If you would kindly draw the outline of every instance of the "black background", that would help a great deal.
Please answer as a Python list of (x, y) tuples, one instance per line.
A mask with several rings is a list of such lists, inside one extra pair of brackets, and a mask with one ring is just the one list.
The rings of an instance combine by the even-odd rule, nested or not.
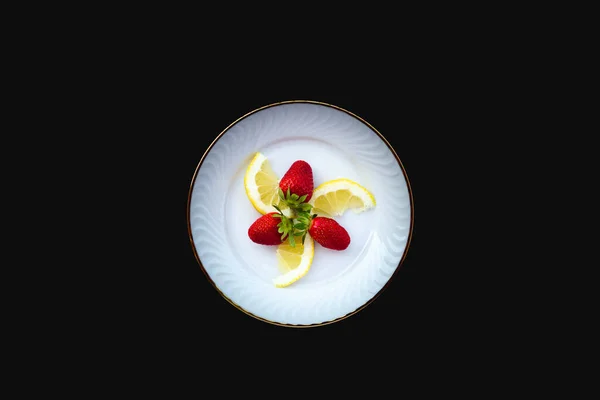
[[(64, 200), (52, 185), (48, 190), (77, 221), (73, 242), (61, 243), (67, 250), (51, 262), (60, 266), (65, 258), (73, 259), (75, 272), (63, 276), (69, 291), (62, 292), (72, 330), (55, 329), (67, 341), (84, 338), (84, 349), (116, 349), (115, 365), (132, 351), (137, 362), (171, 354), (207, 368), (222, 360), (227, 368), (224, 375), (232, 376), (244, 350), (274, 361), (268, 371), (275, 380), (296, 372), (299, 366), (293, 362), (282, 372), (277, 370), (277, 360), (309, 359), (325, 365), (341, 354), (355, 361), (347, 365), (355, 369), (383, 366), (356, 356), (364, 355), (395, 362), (409, 352), (431, 356), (435, 351), (456, 353), (459, 363), (465, 351), (485, 357), (492, 352), (499, 354), (511, 341), (522, 342), (524, 321), (534, 318), (536, 310), (515, 302), (517, 287), (538, 288), (538, 282), (523, 283), (522, 266), (533, 260), (516, 254), (516, 235), (531, 236), (524, 226), (528, 219), (512, 213), (512, 209), (534, 210), (536, 205), (520, 190), (538, 177), (513, 166), (516, 158), (538, 154), (537, 146), (523, 149), (526, 141), (537, 133), (534, 122), (526, 126), (516, 122), (534, 103), (521, 60), (501, 59), (485, 41), (462, 47), (463, 40), (443, 42), (447, 33), (441, 32), (426, 45), (402, 43), (388, 48), (390, 58), (380, 60), (378, 52), (362, 45), (345, 54), (327, 54), (337, 61), (327, 64), (315, 56), (298, 60), (274, 60), (269, 64), (256, 65), (257, 56), (240, 53), (251, 40), (240, 35), (235, 46), (221, 46), (209, 37), (199, 43), (183, 44), (179, 35), (148, 40), (116, 40), (120, 46), (110, 47), (110, 57), (93, 57), (66, 70), (75, 90), (65, 93), (60, 80), (50, 79), (57, 87), (47, 93), (49, 103), (56, 102), (54, 94), (67, 95), (74, 107), (61, 107), (61, 123), (49, 124), (41, 131), (49, 140), (58, 141), (75, 160), (63, 163), (67, 183), (77, 194)], [(330, 325), (311, 328), (278, 327), (252, 318), (228, 303), (210, 284), (194, 256), (187, 225), (188, 194), (195, 169), (210, 143), (233, 121), (259, 107), (286, 100), (314, 100), (342, 107), (368, 121), (392, 144), (408, 175), (414, 199), (414, 227), (406, 258), (390, 284), (373, 303), (355, 315)], [(55, 226), (42, 226), (45, 236), (55, 236)], [(225, 54), (204, 52), (209, 45), (222, 48)], [(64, 126), (74, 129), (71, 137), (62, 134)], [(33, 163), (45, 175), (46, 164)], [(43, 263), (49, 275), (58, 269)], [(62, 212), (54, 211), (60, 228)], [(47, 315), (51, 320), (57, 310), (49, 308)], [(515, 77), (525, 77), (525, 84), (517, 83)], [(515, 309), (525, 309), (517, 319)], [(525, 182), (518, 188), (516, 176)]]
[[(257, 371), (262, 385), (269, 379), (293, 385), (284, 378), (313, 372), (296, 361), (323, 367), (325, 382), (331, 385), (333, 373), (344, 367), (362, 375), (365, 371), (398, 373), (394, 367), (411, 355), (426, 366), (425, 373), (443, 360), (449, 364), (444, 373), (456, 372), (468, 354), (470, 371), (489, 372), (480, 366), (504, 368), (498, 358), (509, 361), (500, 379), (512, 380), (510, 371), (549, 334), (529, 329), (546, 308), (549, 297), (562, 301), (562, 285), (550, 286), (557, 296), (537, 296), (547, 271), (526, 281), (523, 272), (532, 265), (544, 270), (548, 264), (537, 259), (562, 239), (563, 231), (550, 243), (537, 239), (535, 214), (541, 219), (540, 204), (530, 191), (568, 192), (568, 180), (542, 185), (539, 177), (554, 178), (561, 165), (535, 161), (547, 141), (559, 142), (538, 126), (540, 120), (554, 121), (555, 115), (531, 114), (539, 98), (554, 91), (545, 65), (527, 63), (527, 56), (507, 56), (477, 31), (465, 31), (470, 40), (455, 39), (443, 30), (422, 42), (426, 29), (404, 37), (380, 51), (370, 42), (355, 43), (332, 37), (325, 56), (303, 53), (311, 47), (306, 40), (299, 58), (279, 59), (278, 46), (266, 46), (274, 59), (267, 62), (254, 52), (252, 33), (236, 35), (234, 45), (218, 44), (219, 31), (196, 41), (197, 35), (162, 29), (136, 30), (132, 41), (117, 35), (107, 57), (98, 56), (93, 46), (90, 58), (80, 59), (74, 48), (67, 51), (79, 60), (65, 68), (57, 63), (66, 80), (45, 76), (52, 86), (38, 101), (59, 106), (46, 120), (32, 113), (28, 118), (42, 121), (44, 129), (32, 130), (74, 159), (51, 153), (52, 163), (31, 162), (39, 174), (51, 178), (45, 192), (63, 207), (50, 210), (55, 224), (34, 223), (36, 229), (21, 238), (26, 242), (58, 236), (56, 227), (63, 228), (65, 215), (75, 216), (70, 238), (47, 250), (36, 247), (22, 253), (24, 262), (33, 251), (45, 258), (39, 264), (49, 276), (61, 272), (64, 261), (72, 261), (74, 269), (59, 276), (65, 289), (39, 282), (63, 301), (59, 307), (37, 300), (49, 323), (30, 332), (56, 349), (49, 332), (70, 344), (83, 343), (75, 348), (86, 361), (98, 359), (89, 350), (109, 354), (108, 367), (134, 371), (141, 363), (162, 370), (181, 365), (207, 368), (228, 379)], [(389, 285), (373, 303), (355, 315), (333, 324), (310, 328), (279, 327), (250, 317), (229, 304), (208, 281), (194, 256), (187, 225), (188, 194), (197, 165), (210, 143), (234, 120), (262, 106), (286, 100), (314, 100), (342, 107), (368, 121), (391, 143), (402, 162), (411, 185), (414, 202), (414, 227), (406, 258)], [(55, 184), (60, 176), (75, 194), (67, 198)], [(35, 217), (49, 206), (35, 201), (30, 210)], [(565, 219), (557, 209), (543, 215), (544, 220)], [(523, 45), (523, 54), (530, 54), (541, 38)], [(335, 386), (355, 387), (346, 375)], [(60, 325), (54, 315), (65, 314), (68, 325)], [(62, 168), (55, 174), (46, 169), (56, 162)], [(334, 51), (341, 42), (352, 46), (346, 51)], [(63, 88), (64, 81), (72, 81), (73, 91)], [(469, 376), (457, 382), (470, 387)], [(401, 377), (386, 382), (403, 385)], [(60, 103), (58, 95), (66, 96), (70, 102)], [(34, 142), (45, 153), (43, 142)], [(495, 32), (504, 37), (507, 28)]]

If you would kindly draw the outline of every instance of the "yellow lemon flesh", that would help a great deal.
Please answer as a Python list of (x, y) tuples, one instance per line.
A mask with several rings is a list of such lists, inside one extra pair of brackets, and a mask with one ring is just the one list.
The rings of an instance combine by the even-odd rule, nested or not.
[(349, 209), (356, 213), (360, 213), (375, 207), (376, 203), (375, 197), (365, 188), (356, 182), (349, 179), (334, 179), (326, 182), (320, 185), (315, 189), (309, 202), (313, 207), (312, 213), (330, 217), (341, 216), (345, 211)]
[(302, 244), (300, 238), (296, 241), (294, 248), (290, 245), (288, 240), (277, 247), (276, 253), (278, 261), (278, 266), (281, 274), (273, 279), (273, 284), (277, 287), (281, 288), (289, 286), (307, 274), (311, 267), (314, 255), (314, 242), (311, 236), (307, 233), (304, 244)]
[(244, 177), (244, 185), (247, 196), (255, 209), (263, 215), (268, 213), (278, 211), (273, 207), (273, 203), (281, 209), (283, 213), (289, 216), (289, 208), (283, 203), (280, 204), (280, 199), (278, 194), (279, 182), (280, 179), (273, 170), (267, 158), (262, 153), (257, 152), (252, 159), (247, 168)]

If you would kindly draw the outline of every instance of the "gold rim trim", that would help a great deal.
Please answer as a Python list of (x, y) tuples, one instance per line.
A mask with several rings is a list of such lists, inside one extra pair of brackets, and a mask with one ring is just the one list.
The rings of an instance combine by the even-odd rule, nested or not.
[[(247, 315), (264, 322), (278, 326), (296, 328), (306, 328), (317, 327), (332, 324), (338, 322), (358, 313), (374, 302), (389, 285), (400, 269), (407, 255), (411, 242), (414, 223), (414, 203), (412, 190), (408, 176), (404, 167), (399, 157), (393, 147), (383, 135), (369, 123), (359, 116), (349, 111), (338, 106), (323, 102), (310, 100), (291, 100), (268, 104), (256, 109), (240, 117), (226, 127), (213, 141), (208, 147), (201, 158), (194, 172), (188, 192), (188, 197), (186, 214), (188, 231), (190, 241), (194, 255), (201, 269), (208, 280), (221, 296), (233, 306)], [(366, 125), (378, 135), (380, 139), (384, 142), (392, 153), (399, 165), (401, 169), (407, 185), (409, 196), (411, 212), (409, 232), (405, 249), (399, 263), (394, 272), (380, 290), (364, 304), (351, 312), (335, 319), (318, 323), (310, 324), (287, 324), (269, 320), (256, 315), (246, 310), (231, 300), (222, 292), (211, 278), (202, 263), (196, 249), (192, 234), (190, 216), (192, 191), (200, 168), (205, 158), (217, 141), (233, 126), (245, 118), (264, 109), (281, 105), (295, 103), (307, 103), (330, 107), (343, 112), (357, 119)]]

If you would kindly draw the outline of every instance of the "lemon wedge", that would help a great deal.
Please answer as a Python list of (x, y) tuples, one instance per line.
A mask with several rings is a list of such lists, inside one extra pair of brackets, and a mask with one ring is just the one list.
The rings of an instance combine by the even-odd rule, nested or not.
[(314, 241), (307, 232), (307, 234), (303, 245), (299, 239), (295, 244), (295, 248), (291, 246), (288, 241), (278, 246), (276, 252), (278, 262), (278, 266), (281, 273), (282, 274), (273, 279), (273, 283), (276, 287), (283, 288), (292, 284), (307, 274), (311, 267), (314, 255)]
[(349, 179), (341, 178), (343, 179), (336, 179), (325, 182), (317, 187), (314, 191), (309, 203), (314, 207), (311, 213), (322, 214), (329, 217), (339, 216), (349, 209), (356, 213), (360, 213), (375, 207), (376, 201), (372, 193), (356, 182)]
[(257, 152), (250, 162), (246, 170), (244, 178), (244, 185), (247, 196), (254, 207), (257, 211), (264, 215), (270, 212), (277, 212), (273, 205), (279, 206), (283, 213), (289, 216), (289, 208), (283, 203), (280, 204), (280, 199), (278, 194), (279, 182), (280, 179), (273, 170), (267, 158), (262, 153)]

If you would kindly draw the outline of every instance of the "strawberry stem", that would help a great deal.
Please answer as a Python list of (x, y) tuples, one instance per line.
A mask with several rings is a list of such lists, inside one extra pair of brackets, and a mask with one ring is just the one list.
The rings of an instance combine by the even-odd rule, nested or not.
[(283, 190), (279, 187), (278, 192), (280, 200), (290, 208), (293, 214), (298, 214), (302, 212), (308, 212), (312, 209), (311, 205), (305, 202), (308, 195), (299, 196), (296, 194), (291, 194), (289, 188), (287, 189), (287, 193), (284, 194)]
[(293, 234), (293, 220), (284, 215), (280, 208), (277, 205), (273, 204), (273, 206), (278, 212), (278, 214), (273, 214), (272, 217), (281, 219), (277, 226), (278, 228), (278, 233), (281, 233), (281, 241), (284, 242), (286, 237), (290, 237), (290, 243), (294, 248), (295, 243), (290, 234)]
[(295, 237), (301, 237), (303, 245), (308, 230), (312, 223), (312, 219), (318, 214), (310, 215), (313, 206), (305, 202), (307, 195), (299, 196), (296, 194), (291, 194), (289, 187), (286, 194), (279, 188), (278, 193), (281, 201), (289, 207), (293, 216), (290, 218), (284, 215), (278, 206), (273, 203), (273, 207), (280, 213), (272, 216), (282, 219), (278, 226), (278, 232), (283, 234), (281, 235), (282, 243), (288, 236), (291, 247), (295, 247)]

